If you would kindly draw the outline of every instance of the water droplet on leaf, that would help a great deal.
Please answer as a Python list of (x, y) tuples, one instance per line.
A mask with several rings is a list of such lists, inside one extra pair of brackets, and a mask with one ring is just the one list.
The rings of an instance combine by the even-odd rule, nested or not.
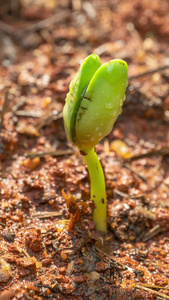
[(108, 109), (112, 109), (114, 107), (114, 103), (110, 102), (109, 103), (105, 103), (105, 108)]

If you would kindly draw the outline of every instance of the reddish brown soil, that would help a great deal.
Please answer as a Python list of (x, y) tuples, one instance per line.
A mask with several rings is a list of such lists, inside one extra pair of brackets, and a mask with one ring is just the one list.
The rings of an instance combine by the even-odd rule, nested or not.
[[(83, 1), (79, 0), (45, 1), (31, 1), (17, 0), (15, 1), (2, 1), (0, 13), (0, 105), (1, 109), (0, 144), (0, 300), (77, 299), (101, 300), (106, 299), (126, 300), (139, 299), (169, 299), (169, 85), (169, 4), (168, 0), (143, 0), (119, 1), (101, 0)], [(89, 178), (83, 158), (75, 148), (67, 141), (62, 120), (62, 110), (69, 83), (79, 66), (79, 62), (91, 53), (99, 54), (103, 63), (116, 57), (126, 60), (129, 66), (129, 85), (123, 111), (110, 134), (96, 148), (105, 172), (108, 203), (108, 232), (105, 236), (96, 230), (92, 217), (93, 206), (90, 200)]]

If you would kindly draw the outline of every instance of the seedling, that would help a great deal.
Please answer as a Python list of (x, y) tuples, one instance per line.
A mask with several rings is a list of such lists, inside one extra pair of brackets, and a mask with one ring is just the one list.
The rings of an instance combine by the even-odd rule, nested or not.
[(112, 60), (102, 65), (100, 59), (97, 55), (93, 54), (85, 59), (81, 64), (79, 70), (74, 77), (69, 86), (69, 93), (67, 94), (66, 101), (63, 111), (63, 115), (65, 128), (68, 139), (72, 142), (79, 148), (80, 152), (83, 156), (88, 168), (91, 184), (91, 199), (94, 201), (95, 207), (93, 211), (93, 219), (96, 223), (96, 228), (103, 232), (107, 232), (107, 225), (106, 221), (107, 213), (106, 193), (105, 180), (103, 170), (94, 148), (98, 142), (110, 133), (117, 118), (121, 112), (123, 103), (125, 99), (125, 91), (128, 83), (127, 76), (127, 63), (119, 59)]

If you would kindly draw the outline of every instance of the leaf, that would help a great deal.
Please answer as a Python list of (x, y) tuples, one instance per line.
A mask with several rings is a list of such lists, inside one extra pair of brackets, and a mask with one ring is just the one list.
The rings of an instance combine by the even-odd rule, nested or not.
[(79, 70), (74, 77), (70, 84), (69, 88), (69, 92), (67, 95), (66, 99), (66, 103), (63, 110), (63, 115), (66, 133), (67, 133), (68, 139), (75, 143), (76, 143), (76, 140), (75, 125), (77, 113), (79, 109), (80, 104), (86, 89), (91, 79), (101, 64), (100, 59), (97, 55), (93, 54), (89, 56), (82, 62), (82, 63)]
[(78, 203), (76, 200), (74, 196), (69, 193), (67, 195), (62, 189), (62, 194), (64, 199), (66, 200), (66, 204), (68, 208), (68, 210), (70, 214), (69, 230), (73, 229), (74, 222), (75, 223), (80, 222), (81, 217), (87, 210), (88, 206), (89, 205), (82, 200), (81, 199)]
[(93, 77), (90, 82), (86, 92), (81, 102), (81, 104), (77, 114), (76, 125), (76, 136), (77, 140), (76, 144), (80, 150), (87, 152), (99, 142), (103, 138), (110, 133), (115, 122), (118, 116), (121, 112), (123, 103), (125, 99), (125, 91), (128, 83), (127, 76), (127, 65), (123, 60), (116, 59), (104, 64), (98, 69)]

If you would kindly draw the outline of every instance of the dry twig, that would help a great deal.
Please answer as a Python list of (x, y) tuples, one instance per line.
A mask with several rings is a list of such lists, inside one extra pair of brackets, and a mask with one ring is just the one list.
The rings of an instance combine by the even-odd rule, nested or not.
[(54, 217), (62, 215), (61, 212), (57, 212), (53, 211), (55, 212), (39, 212), (32, 215), (33, 218), (36, 217), (40, 219)]
[(164, 289), (169, 290), (169, 287), (164, 286), (166, 287), (156, 285), (143, 283), (139, 283), (139, 285), (149, 288), (156, 289)]
[(159, 292), (146, 287), (141, 285), (136, 285), (137, 290), (138, 289), (141, 289), (153, 294), (157, 295), (161, 297), (163, 298), (161, 299), (169, 299), (169, 296), (168, 296), (165, 294)]
[(18, 110), (13, 113), (17, 116), (25, 117), (36, 118), (40, 118), (42, 116), (41, 112), (29, 111), (22, 110)]
[(25, 33), (38, 31), (43, 29), (51, 25), (52, 25), (62, 22), (60, 21), (65, 21), (66, 18), (69, 17), (69, 12), (65, 12), (65, 11), (63, 12), (58, 13), (60, 14), (56, 14), (48, 18), (35, 23), (29, 25), (24, 28), (20, 29), (20, 33), (19, 31), (18, 36), (20, 37), (24, 35), (25, 35)]
[(75, 151), (70, 149), (71, 150), (57, 150), (53, 151), (39, 152), (29, 152), (25, 153), (25, 157), (30, 158), (39, 157), (43, 157), (48, 155), (51, 156), (59, 156), (70, 155), (75, 153)]
[(164, 65), (166, 66), (163, 66), (150, 70), (137, 75), (130, 76), (129, 79), (130, 80), (136, 79), (144, 76), (150, 75), (154, 73), (163, 71), (164, 70), (169, 68), (169, 65)]
[(21, 248), (19, 248), (19, 251), (24, 254), (27, 258), (30, 258), (30, 256), (25, 249)]
[(66, 18), (69, 17), (70, 13), (65, 11), (54, 15), (48, 18), (32, 24), (28, 25), (27, 25), (23, 28), (18, 29), (14, 28), (11, 26), (2, 21), (0, 21), (0, 24), (1, 30), (8, 34), (13, 36), (16, 38), (20, 38), (26, 34), (33, 32), (38, 31), (50, 26), (61, 22), (62, 21), (66, 22), (65, 21)]
[(9, 90), (7, 88), (5, 95), (4, 101), (1, 113), (0, 129), (0, 133), (2, 131), (3, 125), (4, 116), (6, 109), (7, 105), (8, 97)]
[(162, 228), (158, 225), (156, 225), (156, 226), (149, 230), (149, 232), (145, 234), (142, 240), (144, 241), (142, 242), (146, 242), (147, 241), (162, 231)]
[(88, 249), (92, 252), (98, 257), (105, 262), (110, 264), (110, 263), (114, 264), (112, 265), (115, 266), (121, 270), (124, 270), (122, 271), (129, 269), (127, 268), (129, 267), (125, 266), (119, 262), (114, 258), (113, 258), (106, 253), (101, 250), (100, 249), (96, 247), (92, 247), (88, 246)]
[(154, 156), (158, 155), (159, 156), (163, 156), (169, 154), (169, 147), (160, 147), (160, 148), (152, 150), (146, 153), (134, 156), (125, 160), (126, 161), (130, 162), (133, 161), (140, 159), (141, 159)]
[(147, 182), (147, 180), (146, 176), (141, 175), (141, 174), (128, 164), (129, 163), (124, 162), (123, 167), (124, 167), (128, 169), (143, 181), (146, 182)]
[(53, 121), (55, 121), (60, 119), (64, 116), (63, 115), (62, 111), (58, 112), (53, 106), (53, 108), (51, 107), (50, 111), (49, 111), (39, 119), (36, 125), (37, 130), (41, 129), (42, 127), (47, 125)]

